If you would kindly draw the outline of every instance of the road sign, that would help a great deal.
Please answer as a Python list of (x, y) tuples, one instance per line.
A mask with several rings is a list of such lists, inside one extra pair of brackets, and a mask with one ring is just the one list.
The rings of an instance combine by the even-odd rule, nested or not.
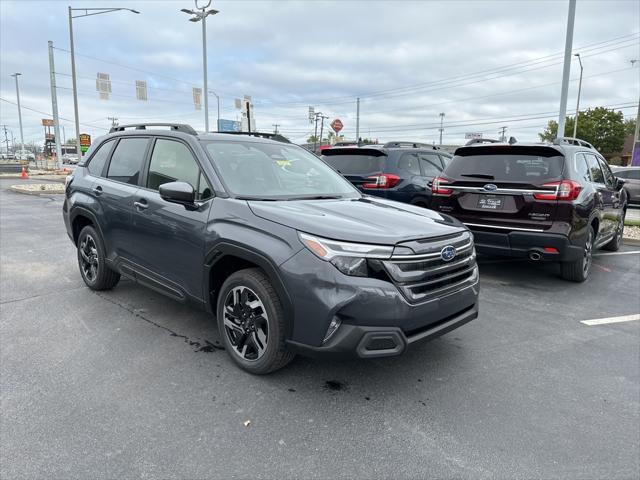
[(88, 134), (80, 134), (79, 139), (81, 148), (81, 152), (84, 154), (89, 148), (91, 144), (91, 136)]
[(330, 125), (332, 129), (336, 132), (336, 134), (340, 132), (343, 128), (344, 126), (341, 120), (337, 118), (333, 120)]
[(467, 132), (469, 133), (465, 133), (465, 139), (482, 139), (482, 133), (480, 132)]
[(218, 132), (237, 132), (241, 131), (241, 122), (232, 120), (224, 119), (219, 119), (218, 128)]
[(54, 126), (54, 122), (53, 119), (42, 119), (42, 125), (45, 126)]
[(147, 89), (147, 82), (145, 81), (137, 80), (135, 81), (136, 85), (136, 98), (139, 100), (146, 101), (148, 100)]

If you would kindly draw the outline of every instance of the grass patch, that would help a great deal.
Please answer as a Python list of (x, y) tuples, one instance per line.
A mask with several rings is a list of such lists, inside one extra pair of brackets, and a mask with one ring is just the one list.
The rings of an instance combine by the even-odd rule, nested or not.
[(625, 226), (640, 226), (640, 220), (625, 219)]

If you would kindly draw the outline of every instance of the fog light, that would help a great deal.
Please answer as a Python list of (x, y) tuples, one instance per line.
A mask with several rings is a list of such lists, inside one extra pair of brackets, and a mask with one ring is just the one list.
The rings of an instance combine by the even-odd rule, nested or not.
[(328, 341), (341, 325), (341, 321), (338, 317), (334, 317), (331, 321), (325, 336), (323, 343), (325, 343)]

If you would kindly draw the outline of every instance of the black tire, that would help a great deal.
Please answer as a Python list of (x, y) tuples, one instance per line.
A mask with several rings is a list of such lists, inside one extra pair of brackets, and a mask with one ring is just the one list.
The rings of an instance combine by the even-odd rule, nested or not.
[(585, 281), (588, 277), (592, 261), (593, 245), (595, 238), (595, 234), (592, 226), (588, 226), (587, 238), (585, 242), (584, 253), (583, 257), (571, 262), (561, 262), (561, 276), (566, 280), (580, 283)]
[(618, 251), (620, 247), (623, 243), (624, 225), (626, 213), (626, 208), (623, 212), (617, 228), (615, 237), (608, 243), (601, 248), (609, 251)]
[(80, 272), (84, 282), (90, 289), (98, 291), (111, 289), (120, 281), (120, 274), (114, 271), (107, 266), (105, 262), (105, 250), (103, 241), (99, 233), (94, 227), (89, 225), (84, 227), (79, 234), (77, 244), (77, 255)]
[(294, 354), (287, 350), (285, 342), (286, 321), (280, 298), (266, 275), (258, 267), (238, 271), (229, 276), (222, 286), (218, 298), (216, 312), (217, 321), (222, 342), (233, 361), (244, 370), (253, 374), (265, 374), (273, 372), (285, 366), (294, 358)]

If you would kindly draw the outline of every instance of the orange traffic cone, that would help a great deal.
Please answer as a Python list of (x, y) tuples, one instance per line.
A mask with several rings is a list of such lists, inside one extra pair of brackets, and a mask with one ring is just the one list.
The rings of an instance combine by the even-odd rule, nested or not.
[(21, 175), (22, 180), (23, 179), (27, 179), (29, 178), (25, 168), (23, 165)]

